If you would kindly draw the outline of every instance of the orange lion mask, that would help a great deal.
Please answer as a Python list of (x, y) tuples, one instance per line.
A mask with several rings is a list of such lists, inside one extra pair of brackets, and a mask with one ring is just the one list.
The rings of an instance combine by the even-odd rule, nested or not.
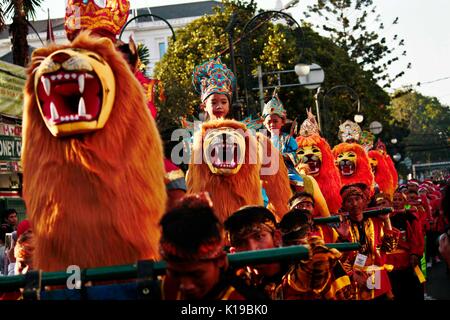
[(365, 151), (362, 146), (356, 143), (344, 143), (337, 144), (332, 150), (337, 168), (338, 168), (343, 186), (360, 183), (366, 185), (370, 191), (370, 196), (372, 196), (374, 192), (374, 177), (369, 163), (369, 159)]
[[(288, 201), (292, 194), (289, 182), (287, 169), (280, 153), (272, 145), (269, 139), (260, 134), (254, 135), (248, 130), (244, 124), (233, 120), (216, 120), (205, 122), (200, 130), (194, 137), (193, 150), (187, 178), (188, 193), (209, 192), (219, 219), (223, 221), (242, 206), (249, 205), (264, 205), (261, 189), (263, 185), (269, 198), (268, 208), (274, 212), (280, 219), (288, 210)], [(264, 171), (274, 164), (274, 160), (278, 162), (273, 174), (265, 174)]]
[[(341, 206), (342, 202), (340, 194), (341, 184), (341, 179), (334, 162), (334, 158), (330, 147), (326, 140), (317, 134), (315, 134), (308, 136), (298, 136), (296, 139), (298, 145), (297, 156), (299, 163), (304, 163), (309, 165), (310, 173), (316, 180), (325, 199), (331, 213), (337, 213)], [(314, 151), (315, 147), (319, 149), (320, 155), (316, 161), (313, 161)]]
[(36, 50), (33, 55), (25, 90), (23, 150), (24, 188), (23, 193), (36, 242), (34, 261), (36, 268), (46, 271), (64, 270), (70, 265), (77, 265), (84, 268), (133, 263), (142, 259), (158, 258), (159, 222), (166, 205), (162, 143), (154, 121), (149, 112), (143, 90), (124, 59), (117, 51), (111, 41), (105, 38), (93, 38), (87, 32), (80, 34), (70, 45), (52, 46)]

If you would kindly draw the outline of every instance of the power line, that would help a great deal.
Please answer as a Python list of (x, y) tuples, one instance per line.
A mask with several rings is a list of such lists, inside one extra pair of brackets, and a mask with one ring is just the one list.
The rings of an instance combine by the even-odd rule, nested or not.
[(417, 85), (420, 86), (424, 84), (428, 84), (437, 82), (445, 80), (450, 79), (450, 76), (446, 76), (448, 77), (440, 78), (435, 80), (424, 82), (418, 82)]

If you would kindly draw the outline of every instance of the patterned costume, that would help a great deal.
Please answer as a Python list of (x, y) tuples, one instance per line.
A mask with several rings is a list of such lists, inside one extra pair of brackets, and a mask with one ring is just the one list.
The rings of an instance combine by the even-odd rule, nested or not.
[(24, 172), (24, 196), (36, 241), (35, 266), (46, 271), (64, 270), (70, 265), (77, 265), (82, 268), (132, 263), (138, 260), (158, 257), (157, 244), (159, 237), (157, 222), (164, 211), (166, 200), (162, 145), (155, 123), (148, 110), (143, 92), (128, 65), (109, 39), (91, 37), (86, 33), (81, 33), (71, 44), (38, 49), (34, 52), (25, 89), (23, 162)]
[[(389, 295), (391, 291), (391, 287), (387, 273), (392, 270), (392, 266), (385, 263), (385, 254), (396, 249), (398, 242), (398, 232), (394, 229), (384, 233), (384, 224), (382, 220), (378, 218), (369, 218), (365, 217), (360, 221), (349, 220), (350, 227), (349, 234), (345, 237), (340, 237), (338, 242), (359, 242), (361, 247), (358, 251), (354, 251), (344, 255), (341, 260), (347, 273), (351, 276), (354, 281), (356, 292), (356, 298), (359, 300), (369, 300), (374, 299), (382, 295)], [(361, 197), (367, 201), (369, 197), (368, 187), (361, 185), (352, 185), (345, 187), (341, 192), (344, 203), (349, 196), (357, 196)], [(358, 254), (363, 255), (365, 261), (359, 263)]]
[(313, 236), (309, 239), (310, 251), (310, 258), (307, 260), (303, 260), (293, 265), (283, 278), (281, 283), (276, 289), (274, 293), (274, 299), (279, 300), (350, 300), (353, 296), (353, 290), (349, 276), (347, 275), (338, 259), (342, 256), (337, 250), (326, 248), (322, 239)]
[(309, 174), (315, 178), (326, 201), (327, 206), (331, 213), (337, 213), (341, 205), (342, 200), (339, 192), (341, 188), (341, 179), (338, 171), (334, 163), (334, 158), (329, 145), (325, 139), (321, 137), (314, 117), (309, 110), (308, 117), (301, 126), (300, 134), (296, 139), (298, 146), (296, 157), (298, 163), (307, 164), (309, 167)]
[[(288, 169), (289, 179), (291, 184), (295, 186), (298, 185), (303, 185), (303, 180), (295, 168), (295, 154), (298, 147), (296, 142), (292, 134), (287, 133), (279, 131), (281, 132), (271, 134), (270, 139), (272, 143), (281, 153), (283, 155), (284, 161)], [(277, 92), (275, 89), (272, 99), (265, 104), (262, 117), (264, 119), (270, 115), (276, 115), (285, 120), (286, 118), (286, 111), (281, 101), (278, 96)]]

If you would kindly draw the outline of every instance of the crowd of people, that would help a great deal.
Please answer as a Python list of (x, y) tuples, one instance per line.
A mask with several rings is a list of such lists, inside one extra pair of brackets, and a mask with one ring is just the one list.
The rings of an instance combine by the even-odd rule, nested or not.
[[(204, 176), (193, 175), (193, 160), (185, 173), (171, 161), (171, 150), (167, 147), (164, 161), (168, 201), (166, 211), (159, 222), (160, 233), (159, 256), (167, 262), (166, 273), (160, 277), (161, 297), (168, 300), (424, 300), (424, 275), (421, 261), (431, 265), (443, 259), (450, 268), (449, 198), (450, 176), (445, 181), (413, 180), (399, 186), (397, 172), (381, 140), (375, 147), (373, 139), (364, 139), (359, 125), (346, 121), (340, 128), (341, 144), (332, 149), (323, 138), (311, 112), (298, 129), (289, 119), (277, 89), (265, 106), (260, 119), (266, 134), (241, 136), (236, 128), (247, 130), (246, 124), (230, 119), (235, 76), (218, 57), (196, 66), (192, 79), (201, 101), (200, 110), (206, 114), (204, 125), (211, 125), (218, 133), (209, 140), (199, 134), (187, 142), (190, 150), (195, 145), (217, 145), (204, 159), (208, 166)], [(3, 215), (0, 236), (0, 276), (22, 275), (33, 269), (34, 227), (38, 230), (35, 221), (17, 221), (17, 212), (10, 208)], [(229, 263), (228, 254), (299, 245), (307, 247), (307, 256), (237, 267)], [(241, 169), (247, 159), (234, 150), (254, 150), (271, 150), (266, 154), (257, 152), (253, 171)], [(279, 156), (281, 162), (272, 176), (260, 174), (266, 163), (260, 164), (265, 155), (270, 161)], [(340, 252), (329, 245), (336, 243), (358, 243), (358, 250)], [(322, 223), (319, 218), (340, 216), (340, 223)], [(0, 299), (15, 299), (21, 297), (20, 291), (3, 295)], [(250, 185), (256, 186), (251, 199), (247, 196)], [(156, 108), (151, 104), (151, 116), (156, 117)], [(195, 180), (206, 180), (209, 184), (202, 184)], [(236, 184), (240, 188), (228, 192)], [(108, 253), (114, 256), (114, 247)]]

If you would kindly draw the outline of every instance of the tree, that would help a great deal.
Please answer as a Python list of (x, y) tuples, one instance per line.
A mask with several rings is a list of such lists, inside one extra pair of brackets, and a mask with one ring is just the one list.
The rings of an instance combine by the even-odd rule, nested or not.
[(0, 30), (3, 30), (6, 26), (5, 21), (12, 18), (12, 22), (9, 28), (9, 31), (12, 37), (13, 53), (13, 63), (24, 67), (28, 62), (29, 58), (28, 53), (28, 44), (27, 40), (28, 30), (27, 18), (35, 18), (36, 10), (41, 4), (43, 0), (2, 0), (1, 5), (2, 5), (0, 13)]
[[(383, 85), (383, 87), (390, 87), (391, 83), (405, 74), (405, 69), (411, 67), (410, 62), (403, 70), (392, 77), (388, 71), (391, 65), (400, 61), (400, 56), (406, 56), (406, 51), (402, 48), (404, 45), (404, 40), (399, 38), (397, 34), (391, 35), (387, 35), (388, 31), (384, 23), (376, 12), (376, 8), (373, 4), (373, 0), (317, 0), (311, 5), (307, 6), (307, 11), (303, 14), (312, 21), (318, 22), (314, 26), (339, 46), (348, 52), (351, 58), (358, 62), (364, 69), (373, 74), (374, 79)], [(398, 16), (391, 24), (391, 26), (398, 24)], [(375, 27), (378, 31), (374, 31)], [(386, 35), (382, 35), (383, 31)]]
[[(254, 16), (256, 9), (253, 0), (249, 3), (240, 1), (223, 1), (223, 9), (217, 8), (212, 15), (199, 18), (184, 28), (177, 30), (177, 42), (171, 42), (165, 55), (155, 68), (155, 76), (163, 82), (167, 99), (158, 105), (160, 109), (158, 122), (162, 130), (176, 123), (180, 116), (196, 114), (200, 100), (191, 85), (191, 74), (196, 65), (224, 51), (228, 46), (227, 35), (224, 31), (234, 11), (238, 16), (234, 39), (241, 39), (243, 26)], [(339, 84), (345, 84), (351, 87), (358, 93), (367, 123), (371, 120), (388, 121), (389, 114), (384, 106), (389, 104), (389, 96), (376, 83), (369, 72), (365, 71), (354, 61), (350, 58), (345, 50), (335, 45), (332, 41), (317, 34), (307, 25), (303, 25), (303, 54), (305, 61), (314, 61), (324, 69), (326, 76), (322, 86), (325, 91)], [(260, 111), (258, 100), (258, 92), (250, 89), (258, 86), (256, 79), (250, 75), (246, 80), (244, 66), (253, 74), (259, 64), (265, 71), (282, 70), (292, 70), (299, 61), (299, 39), (301, 35), (285, 22), (279, 23), (271, 20), (262, 24), (245, 39), (251, 48), (247, 52), (242, 42), (235, 46), (238, 82), (241, 98), (245, 86), (249, 94), (248, 103), (245, 107), (246, 115), (257, 116), (256, 112)], [(326, 103), (324, 116), (322, 113), (323, 131), (331, 143), (337, 143), (338, 124), (354, 116), (356, 107), (341, 97), (330, 98)], [(301, 122), (306, 118), (305, 109), (313, 104), (311, 91), (299, 86), (297, 87), (282, 88), (279, 95), (285, 106), (291, 119), (298, 117)], [(283, 80), (289, 83), (298, 83), (298, 78), (292, 73)], [(222, 56), (222, 60), (230, 67), (228, 52)], [(268, 78), (264, 85), (275, 85), (277, 80)], [(272, 96), (272, 89), (265, 91), (266, 100)], [(249, 82), (244, 85), (244, 79)]]
[(431, 97), (425, 96), (416, 91), (412, 91), (404, 92), (398, 91), (393, 94), (398, 97), (393, 99), (389, 107), (392, 117), (391, 124), (407, 129), (409, 133), (403, 140), (400, 147), (404, 153), (404, 157), (410, 157), (414, 163), (447, 161), (450, 157), (450, 139), (449, 135), (450, 125), (450, 106), (442, 105), (436, 97)]

